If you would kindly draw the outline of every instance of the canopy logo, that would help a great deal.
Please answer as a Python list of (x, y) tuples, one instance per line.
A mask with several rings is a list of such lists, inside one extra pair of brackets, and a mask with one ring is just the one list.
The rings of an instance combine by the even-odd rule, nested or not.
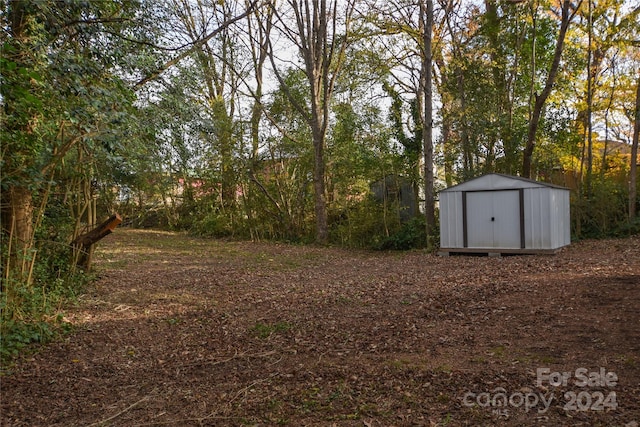
[(508, 416), (508, 408), (518, 408), (523, 407), (527, 413), (533, 409), (537, 409), (538, 413), (546, 413), (554, 399), (554, 394), (535, 393), (531, 390), (508, 393), (503, 387), (499, 387), (490, 392), (480, 392), (482, 393), (467, 392), (463, 398), (463, 405), (470, 407), (478, 406), (492, 409), (496, 414), (501, 415)]
[[(548, 411), (553, 402), (557, 400), (565, 411), (601, 411), (617, 409), (618, 405), (616, 392), (610, 389), (616, 386), (618, 382), (618, 375), (602, 367), (595, 371), (591, 371), (586, 368), (578, 368), (573, 371), (553, 372), (548, 368), (536, 368), (536, 387), (546, 392), (537, 392), (527, 387), (511, 393), (500, 387), (494, 389), (490, 392), (482, 392), (478, 393), (470, 391), (465, 394), (462, 399), (463, 405), (469, 407), (477, 406), (486, 408), (501, 416), (509, 417), (509, 408), (523, 408), (527, 412), (534, 410), (542, 414)], [(578, 387), (580, 390), (566, 390), (571, 387)]]

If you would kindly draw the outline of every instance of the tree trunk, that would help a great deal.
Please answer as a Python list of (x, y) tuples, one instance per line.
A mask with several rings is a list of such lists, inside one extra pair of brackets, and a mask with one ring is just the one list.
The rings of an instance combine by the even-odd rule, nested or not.
[(588, 37), (587, 60), (587, 120), (586, 124), (587, 138), (587, 161), (586, 184), (586, 194), (587, 198), (591, 198), (592, 188), (593, 158), (593, 125), (592, 121), (593, 111), (593, 86), (595, 75), (593, 72), (592, 35), (593, 31), (592, 8), (592, 0), (588, 0)]
[[(454, 151), (454, 143), (451, 136), (452, 123), (451, 116), (451, 98), (444, 89), (447, 85), (447, 78), (444, 71), (445, 67), (444, 61), (441, 56), (436, 56), (434, 60), (441, 71), (441, 80), (439, 85), (442, 89), (439, 94), (441, 101), (442, 134), (441, 139), (443, 150), (443, 161), (445, 180), (447, 187), (453, 186), (453, 178), (455, 158)], [(435, 86), (438, 87), (437, 81)]]
[[(535, 95), (535, 102), (528, 128), (527, 140), (523, 155), (522, 177), (531, 178), (531, 173), (532, 161), (537, 131), (542, 113), (544, 107), (547, 99), (551, 92), (558, 72), (567, 31), (573, 15), (570, 11), (571, 4), (569, 0), (564, 0), (562, 6), (562, 16), (561, 23), (552, 63), (544, 88), (540, 95)], [(576, 7), (576, 11), (580, 5), (581, 1)]]
[[(238, 88), (237, 83), (227, 64), (232, 63), (234, 58), (234, 47), (226, 22), (236, 21), (226, 4), (219, 10), (223, 16), (217, 36), (221, 39), (221, 45), (215, 49), (208, 43), (208, 39), (202, 39), (202, 29), (207, 27), (211, 18), (207, 16), (207, 7), (203, 1), (199, 0), (194, 4), (188, 2), (180, 3), (175, 3), (176, 8), (181, 10), (181, 22), (193, 45), (199, 47), (194, 51), (204, 84), (203, 94), (207, 100), (209, 109), (208, 113), (213, 125), (212, 133), (215, 138), (213, 142), (220, 157), (219, 162), (221, 193), (221, 207), (225, 209), (234, 207), (236, 202), (237, 188), (237, 181), (233, 155), (234, 145), (233, 132), (234, 122), (234, 98)], [(247, 4), (247, 10), (241, 17), (250, 16), (252, 6)], [(213, 169), (218, 166), (212, 165)]]
[(116, 213), (110, 217), (101, 224), (89, 232), (79, 236), (72, 241), (71, 245), (75, 248), (80, 251), (77, 264), (88, 271), (90, 268), (93, 250), (93, 245), (106, 236), (112, 233), (115, 228), (122, 222), (122, 218)]
[(217, 124), (216, 135), (218, 140), (220, 157), (222, 204), (223, 208), (229, 208), (235, 206), (237, 189), (237, 180), (234, 166), (233, 151), (233, 118), (228, 114), (224, 100), (216, 100), (215, 102), (217, 111), (214, 113), (217, 119)]
[(421, 14), (420, 23), (422, 32), (423, 42), (423, 57), (421, 75), (421, 82), (424, 106), (422, 129), (424, 168), (425, 215), (426, 225), (427, 245), (430, 249), (433, 245), (432, 236), (436, 227), (435, 218), (433, 143), (433, 118), (432, 95), (432, 42), (433, 20), (433, 0), (425, 0), (420, 3)]
[(505, 110), (509, 105), (508, 91), (506, 86), (505, 71), (505, 58), (502, 49), (503, 40), (500, 40), (500, 28), (502, 19), (498, 13), (498, 6), (496, 0), (485, 0), (485, 7), (486, 11), (484, 15), (485, 29), (490, 48), (491, 68), (495, 90), (494, 97), (494, 105), (491, 107), (495, 109), (495, 118), (490, 125), (494, 129), (490, 129), (487, 135), (489, 139), (487, 146), (485, 161), (483, 168), (485, 173), (495, 172), (495, 161), (496, 155), (495, 148), (498, 142), (499, 138), (505, 134), (502, 118), (506, 115)]
[(458, 86), (458, 92), (460, 104), (460, 113), (461, 140), (463, 155), (463, 174), (465, 179), (471, 179), (475, 174), (475, 169), (471, 144), (469, 133), (469, 126), (466, 118), (467, 106), (467, 99), (465, 89), (465, 80), (463, 70), (456, 64), (456, 78)]
[[(319, 5), (317, 0), (313, 2), (313, 18), (309, 13), (308, 8), (305, 15), (306, 29), (314, 32), (314, 38), (309, 43), (303, 54), (305, 60), (306, 74), (310, 84), (311, 94), (311, 111), (310, 126), (311, 130), (314, 156), (313, 180), (314, 196), (314, 210), (316, 222), (316, 242), (325, 245), (328, 241), (328, 224), (325, 188), (325, 167), (324, 150), (328, 116), (328, 104), (331, 91), (327, 83), (329, 68), (330, 58), (325, 57), (328, 40), (327, 29), (327, 15), (326, 2), (322, 0)], [(300, 29), (300, 33), (303, 34), (304, 24)]]
[(324, 135), (320, 129), (313, 129), (314, 161), (313, 176), (314, 198), (314, 209), (316, 220), (316, 241), (320, 244), (326, 244), (328, 241), (328, 222), (326, 205), (325, 184), (325, 171), (324, 148)]
[[(436, 55), (435, 60), (440, 69), (442, 90), (440, 95), (442, 104), (442, 140), (444, 155), (445, 181), (448, 187), (453, 186), (454, 169), (457, 158), (456, 147), (460, 147), (463, 161), (463, 172), (465, 179), (470, 176), (469, 170), (470, 166), (469, 143), (465, 114), (466, 104), (464, 85), (464, 76), (460, 67), (463, 55), (460, 51), (460, 42), (457, 38), (451, 19), (455, 4), (450, 0), (445, 9), (445, 21), (451, 41), (453, 55), (449, 64), (453, 71), (453, 75), (458, 87), (457, 95), (453, 93), (446, 95), (447, 90), (443, 88), (449, 87), (449, 78), (441, 53)], [(456, 101), (459, 102), (459, 116), (457, 120), (459, 127), (459, 142), (452, 139), (452, 131), (455, 120), (453, 115)]]
[(309, 108), (300, 104), (290, 93), (278, 70), (274, 56), (273, 47), (270, 43), (270, 58), (276, 77), (293, 105), (306, 119), (311, 131), (314, 157), (313, 183), (314, 191), (314, 206), (316, 225), (316, 241), (322, 245), (328, 242), (328, 226), (325, 184), (325, 170), (324, 147), (329, 118), (329, 108), (336, 78), (345, 59), (346, 46), (349, 40), (349, 29), (351, 16), (355, 7), (355, 2), (347, 2), (343, 25), (345, 33), (339, 36), (336, 32), (340, 19), (337, 15), (338, 1), (332, 0), (327, 5), (327, 0), (314, 0), (308, 1), (288, 0), (288, 5), (293, 11), (295, 18), (295, 26), (285, 25), (283, 30), (291, 40), (295, 41), (304, 62), (304, 69), (310, 88), (310, 97)]
[[(12, 182), (1, 194), (0, 205), (2, 224), (2, 231), (6, 232), (11, 240), (11, 247), (7, 274), (14, 272), (22, 273), (23, 260), (32, 243), (33, 237), (33, 196), (28, 184), (34, 181), (22, 171), (27, 170), (24, 162), (18, 160), (16, 165), (12, 161), (14, 156), (9, 155), (2, 166), (2, 179)], [(33, 65), (29, 63), (29, 56), (27, 52), (33, 47), (29, 37), (30, 13), (30, 5), (26, 2), (10, 2), (6, 24), (11, 24), (7, 31), (12, 37), (5, 42), (13, 48), (2, 52), (8, 61), (15, 61), (16, 68), (23, 67), (27, 69)], [(20, 88), (10, 88), (6, 93), (3, 89), (4, 105), (4, 114), (15, 119), (3, 124), (3, 131), (10, 135), (13, 131), (24, 132), (30, 125), (32, 111), (27, 112), (16, 110), (13, 100), (24, 95), (21, 90), (28, 94), (36, 89), (24, 79)], [(19, 144), (13, 145), (9, 143), (9, 153), (13, 149), (22, 150), (23, 146)], [(25, 152), (15, 156), (17, 159), (27, 159), (29, 155)], [(5, 128), (7, 124), (12, 128)], [(12, 93), (14, 89), (18, 93)]]
[(21, 268), (22, 260), (32, 243), (33, 239), (33, 200), (31, 190), (25, 187), (14, 185), (9, 188), (3, 195), (4, 199), (2, 204), (5, 208), (2, 216), (3, 228), (12, 240), (12, 249), (9, 255), (10, 259), (10, 271), (14, 271), (18, 268)]
[(630, 222), (635, 220), (636, 214), (637, 186), (637, 174), (638, 152), (638, 147), (640, 135), (640, 77), (637, 84), (635, 110), (634, 127), (634, 131), (631, 150), (630, 169), (629, 194), (629, 218)]

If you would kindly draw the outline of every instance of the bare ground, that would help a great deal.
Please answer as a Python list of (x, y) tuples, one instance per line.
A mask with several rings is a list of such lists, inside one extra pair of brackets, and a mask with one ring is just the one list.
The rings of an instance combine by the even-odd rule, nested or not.
[(20, 360), (1, 377), (0, 421), (3, 426), (422, 426), (638, 426), (640, 418), (640, 238), (579, 242), (552, 256), (472, 257), (441, 258), (424, 252), (384, 253), (266, 243), (233, 242), (199, 239), (163, 232), (120, 229), (104, 240), (97, 253), (98, 280), (66, 315), (76, 327), (73, 333)]

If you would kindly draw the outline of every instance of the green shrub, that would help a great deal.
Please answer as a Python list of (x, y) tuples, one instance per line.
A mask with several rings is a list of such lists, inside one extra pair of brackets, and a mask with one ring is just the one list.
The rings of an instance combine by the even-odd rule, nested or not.
[(580, 197), (573, 197), (571, 207), (574, 237), (579, 239), (586, 238), (623, 237), (640, 232), (640, 226), (637, 221), (630, 223), (628, 219), (628, 203), (629, 197), (627, 185), (610, 179), (597, 179), (593, 181), (590, 194), (584, 194)]
[(422, 215), (411, 219), (400, 226), (399, 230), (382, 240), (377, 248), (383, 250), (406, 250), (425, 247), (426, 243), (426, 228), (425, 219)]
[(233, 230), (229, 218), (217, 212), (211, 212), (198, 219), (194, 220), (190, 229), (190, 232), (198, 236), (207, 237), (228, 237), (233, 235)]
[(329, 210), (329, 224), (330, 242), (348, 247), (370, 248), (374, 248), (380, 245), (381, 241), (387, 237), (391, 231), (395, 231), (400, 224), (399, 217), (392, 214), (390, 208), (385, 212), (383, 205), (377, 202), (372, 197), (356, 202), (345, 208)]
[(50, 258), (43, 255), (41, 260), (36, 262), (32, 283), (28, 284), (24, 281), (11, 278), (4, 281), (1, 294), (0, 309), (2, 313), (0, 317), (0, 357), (4, 363), (15, 356), (26, 346), (31, 343), (42, 343), (47, 341), (58, 333), (67, 329), (69, 325), (64, 322), (62, 310), (66, 304), (74, 300), (89, 279), (89, 275), (83, 275), (80, 270), (75, 274), (67, 274), (63, 277), (51, 280), (44, 277), (42, 266), (51, 262)]
[(640, 234), (640, 215), (631, 222), (627, 221), (620, 224), (613, 230), (612, 235), (614, 237), (626, 237), (634, 235)]
[(3, 319), (0, 337), (0, 359), (3, 365), (19, 355), (21, 351), (31, 344), (40, 343), (44, 343), (56, 337), (62, 332), (68, 331), (70, 327), (69, 323), (64, 322), (62, 314), (60, 314), (51, 319), (37, 321), (35, 320), (28, 321), (24, 320)]
[(332, 212), (330, 218), (330, 234), (332, 242), (349, 247), (357, 247), (380, 250), (405, 250), (426, 247), (426, 236), (425, 219), (421, 214), (405, 222), (401, 222), (399, 207), (395, 204), (383, 205), (372, 198), (368, 198), (353, 204), (347, 209)]
[[(85, 274), (83, 270), (75, 267), (72, 250), (68, 242), (74, 226), (72, 221), (63, 205), (54, 199), (48, 207), (41, 223), (35, 233), (34, 247), (25, 258), (28, 264), (27, 271), (31, 269), (30, 282), (28, 273), (13, 272), (7, 276), (7, 271), (2, 271), (3, 278), (0, 296), (0, 357), (5, 363), (18, 354), (28, 344), (45, 342), (68, 327), (63, 321), (62, 308), (75, 299), (78, 294), (91, 279), (91, 275)], [(2, 268), (6, 268), (8, 256), (8, 245), (2, 244)], [(3, 235), (3, 244), (10, 236)], [(33, 260), (33, 269), (29, 268)]]

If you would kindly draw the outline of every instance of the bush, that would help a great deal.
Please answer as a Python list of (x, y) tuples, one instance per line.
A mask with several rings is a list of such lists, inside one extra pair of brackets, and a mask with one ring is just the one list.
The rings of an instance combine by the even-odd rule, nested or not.
[(329, 212), (329, 226), (330, 242), (348, 247), (369, 248), (377, 247), (386, 236), (387, 238), (389, 229), (395, 229), (399, 224), (399, 218), (395, 218), (388, 212), (385, 213), (383, 206), (372, 198), (368, 198), (341, 209), (334, 209)]
[(628, 189), (625, 184), (609, 179), (597, 179), (593, 181), (590, 194), (584, 194), (580, 197), (574, 197), (571, 207), (574, 235), (577, 239), (588, 238), (622, 237), (637, 233), (640, 227), (637, 222), (629, 223), (628, 216), (628, 202), (629, 198)]
[(640, 234), (640, 217), (636, 217), (632, 222), (627, 221), (619, 225), (612, 233), (613, 237), (626, 237), (634, 235)]
[[(63, 321), (63, 315), (60, 313), (52, 319), (27, 321), (24, 319), (17, 320), (11, 319), (3, 319), (2, 324), (0, 338), (0, 359), (4, 364), (11, 361), (15, 357), (30, 344), (40, 343), (44, 343), (69, 330), (70, 325)], [(0, 304), (3, 309), (5, 308)]]
[(426, 239), (425, 220), (423, 216), (417, 216), (405, 222), (400, 221), (399, 207), (393, 204), (386, 207), (372, 198), (367, 198), (341, 211), (331, 213), (330, 220), (331, 227), (330, 231), (331, 241), (344, 246), (365, 248), (379, 250), (405, 250), (426, 247)]
[(194, 220), (189, 231), (195, 235), (205, 237), (228, 237), (233, 235), (233, 229), (228, 218), (221, 214), (216, 212), (212, 212), (208, 214), (205, 214), (202, 218)]
[(382, 240), (377, 248), (381, 250), (406, 250), (425, 247), (426, 245), (426, 230), (425, 217), (419, 216), (411, 219), (405, 223), (403, 223), (398, 231)]
[[(36, 230), (34, 247), (26, 257), (28, 271), (33, 260), (33, 267), (31, 271), (31, 280), (28, 284), (27, 273), (21, 275), (19, 271), (8, 275), (3, 270), (3, 280), (0, 305), (0, 358), (5, 362), (16, 356), (27, 344), (45, 342), (69, 327), (63, 321), (62, 307), (70, 301), (72, 302), (92, 277), (76, 267), (72, 256), (73, 252), (68, 241), (74, 225), (63, 205), (54, 200), (47, 209), (40, 227)], [(2, 244), (2, 267), (6, 268), (8, 245)], [(3, 244), (10, 236), (3, 235)]]

